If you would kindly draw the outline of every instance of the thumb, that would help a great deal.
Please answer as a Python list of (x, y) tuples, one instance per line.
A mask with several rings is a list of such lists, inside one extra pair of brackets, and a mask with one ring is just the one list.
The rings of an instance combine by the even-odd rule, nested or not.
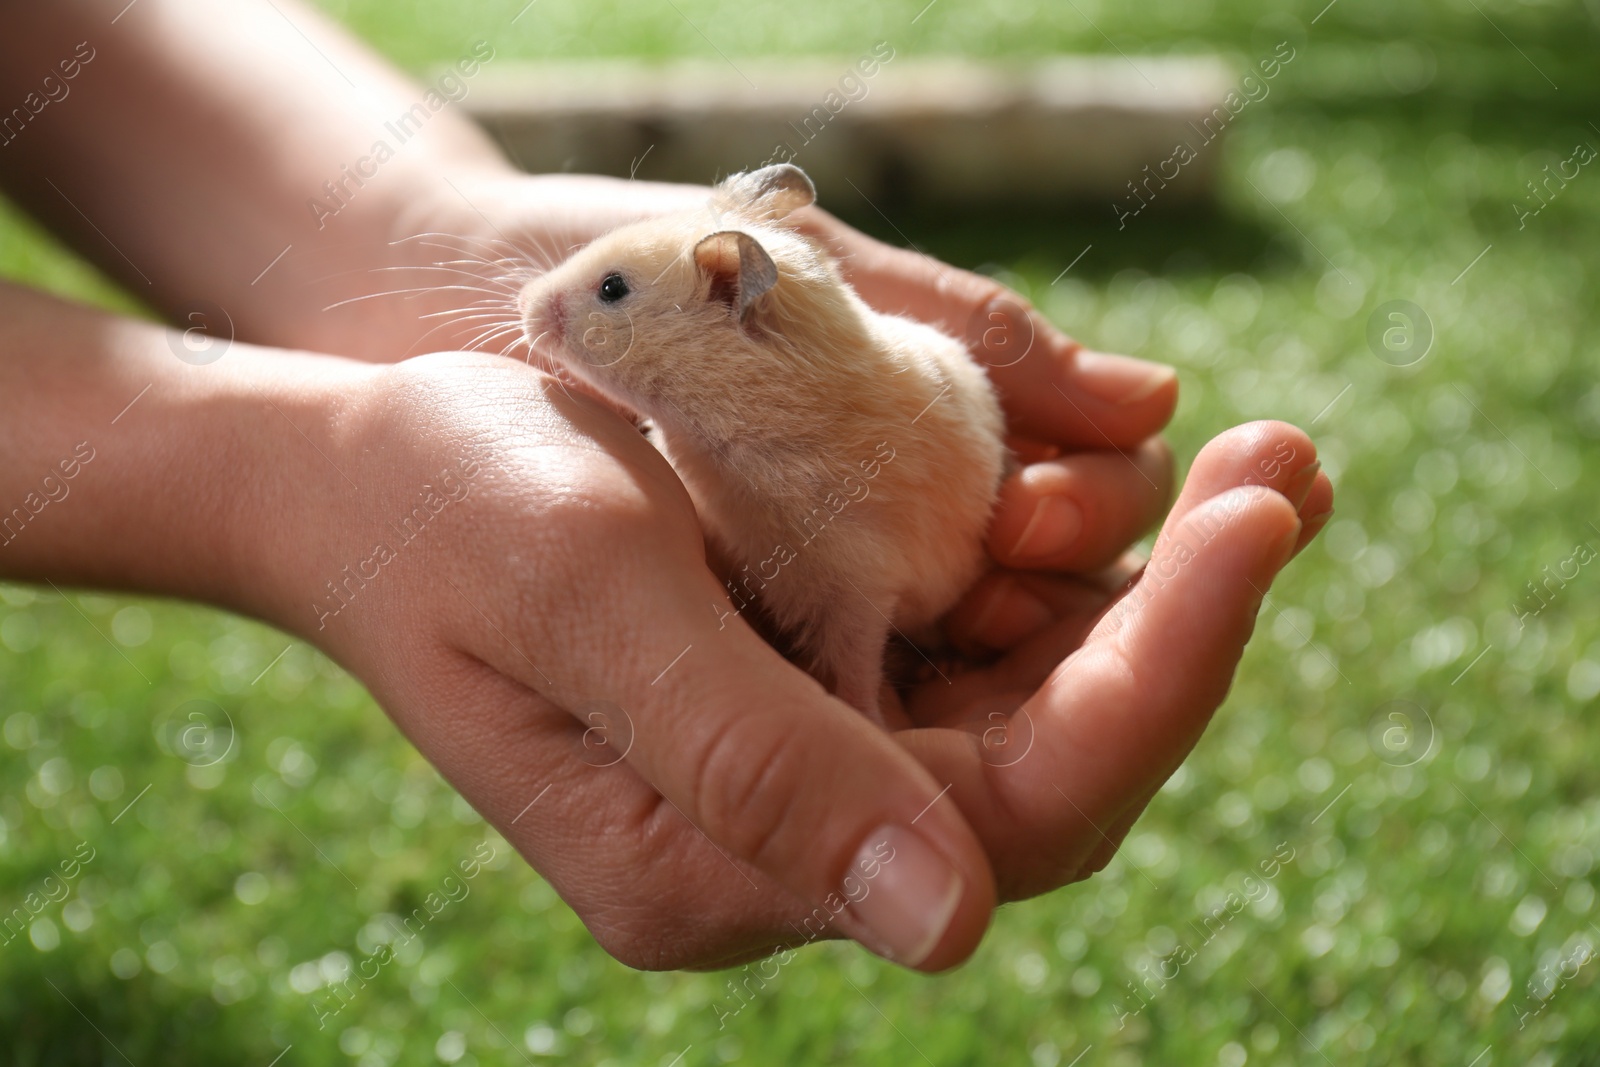
[[(894, 740), (780, 657), (739, 618), (708, 575), (666, 575), (655, 587), (663, 597), (642, 640), (660, 663), (616, 680), (615, 700), (633, 722), (628, 762), (734, 864), (749, 863), (813, 906), (793, 922), (796, 938), (806, 942), (842, 931), (880, 955), (911, 968), (935, 972), (961, 962), (978, 946), (996, 901), (988, 860), (977, 837), (936, 780)], [(649, 665), (650, 655), (628, 659)]]

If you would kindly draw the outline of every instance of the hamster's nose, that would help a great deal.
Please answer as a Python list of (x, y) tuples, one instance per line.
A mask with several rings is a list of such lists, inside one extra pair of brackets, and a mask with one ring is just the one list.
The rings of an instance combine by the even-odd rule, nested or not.
[(546, 295), (537, 291), (534, 286), (527, 286), (517, 293), (516, 304), (525, 331), (530, 340), (542, 338), (557, 339), (563, 333), (565, 325), (565, 311), (559, 292), (551, 292)]
[(560, 293), (556, 292), (551, 294), (544, 304), (541, 316), (543, 328), (556, 338), (560, 338), (564, 334), (566, 325), (566, 309)]
[(533, 310), (535, 306), (533, 285), (525, 285), (518, 290), (514, 299), (514, 307), (519, 319), (523, 324), (525, 328), (531, 331), (534, 324)]

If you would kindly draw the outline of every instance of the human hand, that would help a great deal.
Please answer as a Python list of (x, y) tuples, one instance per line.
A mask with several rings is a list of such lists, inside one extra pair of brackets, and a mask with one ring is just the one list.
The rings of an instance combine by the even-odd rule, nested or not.
[(710, 569), (692, 504), (668, 464), (633, 427), (603, 406), (514, 361), (488, 356), (432, 356), (376, 370), (336, 399), (331, 435), (285, 463), (257, 493), (327, 501), (282, 527), (262, 526), (258, 585), (268, 596), (249, 608), (315, 642), (362, 680), (416, 746), (567, 900), (606, 949), (628, 964), (653, 968), (704, 966), (764, 954), (778, 944), (848, 935), (909, 965), (939, 970), (963, 959), (977, 945), (995, 901), (984, 849), (953, 806), (932, 804), (941, 787), (902, 747), (778, 655), (736, 615)]
[[(908, 711), (924, 727), (886, 735), (824, 692), (736, 619), (709, 568), (692, 506), (667, 464), (630, 425), (600, 405), (511, 360), (440, 355), (395, 366), (343, 401), (339, 430), (324, 451), (361, 491), (296, 539), (305, 549), (264, 555), (289, 562), (262, 581), (278, 598), (260, 612), (312, 638), (362, 678), (414, 743), (561, 893), (608, 951), (636, 967), (725, 965), (818, 937), (849, 936), (908, 965), (937, 971), (974, 950), (996, 899), (1031, 895), (1083, 874), (1186, 752), (1225, 690), (1257, 600), (1301, 531), (1286, 492), (1302, 468), (1284, 459), (1266, 476), (1260, 458), (1285, 441), (1308, 464), (1311, 446), (1297, 431), (1272, 425), (1235, 431), (1204, 453), (1156, 554), (1157, 574), (1178, 533), (1205, 515), (1227, 515), (1194, 557), (1112, 631), (1108, 624), (1061, 667), (1057, 680), (1025, 705), (1033, 747), (1021, 762), (1001, 768), (968, 723), (991, 726), (995, 702), (1037, 688), (1109, 598), (1063, 581), (1042, 590), (1062, 619), (996, 664), (912, 692)], [(384, 518), (408, 515), (429, 482), (450, 502), (331, 618), (322, 581), (364, 554)], [(1326, 507), (1326, 480), (1317, 475), (1303, 506)], [(320, 476), (309, 466), (283, 475), (297, 485)], [(1058, 781), (1084, 815), (1063, 807)], [(1224, 492), (1254, 477), (1265, 487)]]
[(781, 658), (739, 619), (710, 569), (693, 507), (674, 473), (630, 423), (532, 369), (504, 357), (441, 355), (387, 367), (236, 343), (204, 363), (173, 357), (190, 352), (176, 333), (0, 286), (0, 339), (16, 358), (0, 361), (0, 398), (9, 397), (0, 490), (20, 500), (89, 427), (94, 465), (72, 482), (70, 508), (53, 507), (6, 544), (0, 577), (191, 597), (263, 619), (314, 643), (361, 679), (427, 758), (551, 881), (610, 951), (638, 967), (706, 966), (817, 937), (855, 937), (924, 969), (949, 966), (973, 950), (994, 902), (982, 847), (930, 777), (898, 744)]
[(1028, 636), (1010, 642), (1004, 657), (925, 682), (906, 695), (905, 715), (920, 728), (901, 732), (897, 738), (950, 788), (950, 797), (986, 845), (1002, 902), (1034, 896), (1102, 870), (1154, 795), (1192, 749), (1228, 689), (1261, 603), (1277, 571), (1315, 537), (1332, 514), (1333, 489), (1306, 434), (1281, 422), (1260, 422), (1232, 428), (1201, 451), (1144, 567), (1129, 559), (1094, 577), (996, 571), (985, 577), (953, 615), (952, 629), (960, 643), (983, 646), (972, 607), (1015, 588), (1048, 607), (1052, 621)]
[(902, 728), (896, 737), (949, 787), (951, 798), (986, 845), (1002, 903), (1036, 895), (1102, 870), (1156, 792), (1191, 750), (1229, 686), (1261, 601), (1278, 570), (1316, 536), (1332, 514), (1333, 488), (1304, 432), (1269, 421), (1230, 429), (1201, 450), (1146, 567), (1123, 553), (1158, 517), (1172, 489), (1172, 454), (1157, 436), (1176, 406), (1176, 380), (1170, 369), (1129, 357), (1089, 352), (998, 282), (871, 239), (814, 208), (804, 225), (834, 249), (852, 285), (878, 310), (916, 317), (964, 339), (1000, 394), (1021, 468), (1005, 481), (989, 536), (989, 553), (1000, 566), (985, 575), (947, 617), (947, 630), (968, 656), (944, 663), (945, 676), (929, 677), (884, 712)]
[[(164, 332), (16, 293), (7, 341), (19, 352), (62, 350), (66, 357), (11, 367), (41, 400), (18, 409), (14, 447), (26, 472), (45, 464), (93, 410), (116, 424), (88, 479), (75, 485), (73, 522), (8, 546), (9, 576), (195, 597), (263, 618), (310, 639), (361, 677), (428, 758), (558, 887), (606, 947), (630, 964), (665, 967), (723, 964), (817, 937), (851, 936), (928, 971), (956, 963), (975, 947), (995, 899), (1037, 892), (1090, 869), (1191, 743), (1221, 695), (1248, 630), (1249, 611), (1280, 559), (1275, 540), (1296, 527), (1278, 490), (1304, 502), (1297, 544), (1313, 531), (1330, 497), (1302, 435), (1270, 424), (1234, 432), (1202, 455), (1151, 567), (1118, 631), (1107, 626), (1056, 669), (1109, 596), (1042, 575), (1024, 576), (1062, 619), (994, 665), (910, 693), (910, 716), (925, 727), (887, 735), (839, 703), (736, 620), (708, 568), (691, 505), (665, 462), (623, 419), (516, 362), (497, 357), (441, 356), (388, 368), (238, 345), (210, 366), (174, 360)], [(1055, 668), (1057, 681), (1024, 705), (1034, 740), (1020, 763), (974, 736)], [(1221, 507), (1227, 516), (1185, 557), (1173, 531)], [(1042, 788), (1060, 773), (1077, 807), (1065, 816)], [(597, 699), (627, 710), (591, 719)]]
[[(1171, 454), (1156, 434), (1172, 414), (1177, 388), (1171, 371), (1138, 359), (1088, 352), (997, 282), (876, 242), (823, 215), (811, 225), (835, 247), (854, 286), (881, 310), (900, 311), (964, 337), (1000, 393), (1023, 467), (1004, 484), (988, 543), (998, 563), (950, 613), (946, 629), (970, 658), (907, 693), (896, 721), (916, 726), (897, 735), (942, 781), (989, 851), (1002, 902), (1033, 896), (1103, 869), (1155, 793), (1190, 751), (1226, 693), (1259, 605), (1276, 571), (1315, 537), (1332, 513), (1332, 488), (1303, 432), (1280, 423), (1257, 423), (1227, 431), (1202, 450), (1144, 570), (1123, 552), (1153, 521), (1171, 491)], [(978, 735), (978, 747), (951, 741), (950, 728)]]

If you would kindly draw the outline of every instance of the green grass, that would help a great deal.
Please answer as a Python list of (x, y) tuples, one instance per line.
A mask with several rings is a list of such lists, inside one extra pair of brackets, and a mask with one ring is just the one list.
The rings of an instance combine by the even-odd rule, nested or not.
[[(1291, 35), (1300, 55), (1232, 131), (1217, 210), (1180, 216), (1146, 213), (1119, 233), (1108, 209), (1042, 218), (896, 219), (918, 245), (963, 264), (998, 271), (1089, 344), (1176, 362), (1185, 393), (1171, 436), (1182, 456), (1229, 423), (1273, 415), (1311, 427), (1339, 490), (1339, 516), (1273, 594), (1228, 705), (1107, 870), (1089, 883), (1004, 910), (972, 964), (934, 981), (910, 976), (838, 944), (803, 952), (723, 1031), (715, 1020), (728, 975), (639, 975), (607, 959), (570, 913), (398, 736), (360, 688), (316, 653), (261, 626), (198, 607), (0, 588), (0, 905), (14, 907), (84, 840), (96, 854), (28, 937), (0, 947), (0, 1027), (14, 1063), (121, 1063), (78, 1008), (134, 1063), (267, 1063), (292, 1044), (282, 1064), (664, 1063), (705, 1063), (1164, 1064), (1600, 1064), (1600, 965), (1589, 962), (1541, 1001), (1529, 991), (1584, 939), (1597, 947), (1596, 857), (1600, 852), (1600, 732), (1589, 720), (1600, 685), (1599, 577), (1587, 567), (1523, 628), (1514, 619), (1526, 585), (1600, 535), (1581, 473), (1600, 464), (1594, 285), (1600, 278), (1600, 176), (1588, 169), (1521, 231), (1512, 210), (1527, 181), (1582, 140), (1600, 147), (1600, 4), (1340, 2), (1314, 23), (1321, 0), (1291, 13), (1269, 3), (939, 3), (911, 24), (924, 1), (783, 6), (542, 1), (512, 26), (520, 2), (395, 5), (326, 3), (399, 62), (425, 68), (488, 36), (503, 55), (749, 56), (794, 51), (854, 55), (881, 37), (905, 54), (1037, 55), (1053, 50), (1221, 51), (1246, 64)], [(436, 887), (487, 838), (500, 858), (325, 1030), (313, 1012), (316, 965), (361, 955), (382, 912), (402, 912)], [(120, 309), (131, 303), (10, 211), (0, 217), (0, 267), (7, 275)], [(1397, 298), (1422, 306), (1436, 334), (1428, 356), (1404, 369), (1377, 360), (1366, 339), (1373, 310)], [(238, 730), (224, 759), (204, 769), (175, 756), (175, 732), (225, 715)], [(1256, 899), (1223, 924), (1202, 925), (1230, 890)]]

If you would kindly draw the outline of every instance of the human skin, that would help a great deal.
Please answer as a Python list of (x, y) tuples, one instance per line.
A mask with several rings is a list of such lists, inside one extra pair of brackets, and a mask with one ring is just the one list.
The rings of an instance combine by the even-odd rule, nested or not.
[[(438, 232), (464, 250), (523, 246), (536, 262), (625, 220), (704, 201), (704, 188), (515, 173), (474, 128), (445, 109), (322, 230), (305, 201), (372, 142), (377, 116), (403, 112), (421, 93), (312, 11), (284, 2), (216, 7), (193, 0), (142, 0), (115, 23), (100, 5), (70, 3), (11, 12), (0, 50), (0, 101), (23, 98), (43, 71), (90, 39), (97, 56), (4, 153), (6, 190), (157, 308), (176, 315), (201, 298), (225, 308), (240, 339), (210, 366), (176, 359), (173, 333), (0, 286), (0, 506), (9, 510), (84, 439), (97, 449), (71, 490), (0, 547), (0, 575), (183, 596), (263, 618), (318, 645), (359, 677), (410, 739), (558, 890), (612, 954), (637, 967), (715, 967), (806, 939), (798, 924), (821, 905), (830, 917), (818, 937), (848, 936), (922, 971), (949, 968), (974, 951), (996, 902), (1039, 894), (1098, 870), (1220, 704), (1270, 579), (1327, 519), (1333, 495), (1304, 434), (1278, 423), (1234, 428), (1200, 453), (1154, 552), (1162, 583), (1135, 589), (1127, 616), (1095, 623), (1130, 571), (1122, 550), (1159, 516), (1170, 490), (1170, 457), (1155, 435), (1175, 406), (1176, 380), (1164, 367), (1083, 350), (994, 283), (875, 242), (812, 209), (803, 224), (840, 254), (850, 281), (880, 310), (909, 313), (968, 337), (997, 385), (1025, 468), (1005, 484), (989, 547), (998, 564), (949, 619), (951, 635), (971, 656), (953, 676), (908, 689), (892, 734), (872, 727), (714, 606), (727, 606), (681, 483), (629, 423), (605, 405), (502, 355), (417, 354), (469, 344), (474, 325), (424, 317), (460, 305), (461, 293), (436, 290), (330, 305), (393, 287), (436, 286), (438, 250), (410, 238)], [(334, 615), (313, 606), (451, 470), (470, 470), (466, 486)], [(997, 700), (1023, 704), (1033, 747), (1009, 766), (981, 738)], [(599, 701), (623, 709), (611, 740), (630, 737), (625, 761), (600, 768), (588, 715)], [(831, 914), (859, 853), (895, 844), (858, 903)]]

